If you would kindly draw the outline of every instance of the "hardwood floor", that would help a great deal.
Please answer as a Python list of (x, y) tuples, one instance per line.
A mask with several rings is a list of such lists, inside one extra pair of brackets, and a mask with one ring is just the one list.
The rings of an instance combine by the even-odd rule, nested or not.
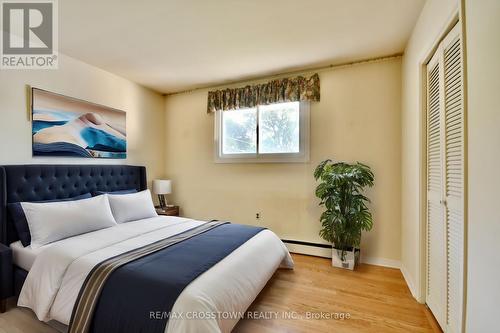
[[(426, 307), (416, 302), (411, 295), (399, 270), (363, 264), (354, 272), (331, 267), (330, 260), (321, 258), (294, 254), (295, 270), (278, 270), (248, 311), (257, 316), (266, 316), (271, 319), (256, 319), (246, 318), (240, 321), (233, 331), (238, 333), (257, 332), (340, 332), (440, 332), (439, 327)], [(10, 310), (0, 316), (0, 333), (53, 333), (57, 331), (49, 326), (37, 321), (32, 312), (26, 309), (15, 308), (11, 303)], [(312, 319), (305, 317), (309, 314), (316, 316), (334, 316), (342, 313), (350, 319)], [(291, 319), (285, 318), (287, 314)]]
[[(240, 321), (234, 332), (377, 332), (440, 332), (439, 327), (425, 305), (419, 304), (412, 296), (399, 270), (364, 264), (360, 265), (355, 272), (332, 267), (329, 259), (294, 254), (295, 267), (294, 271), (279, 270), (258, 297), (248, 311), (294, 311), (300, 315), (301, 319), (291, 319), (255, 320), (247, 319)], [(325, 313), (342, 313), (349, 314), (351, 318), (342, 320), (328, 319), (306, 319), (306, 312)]]

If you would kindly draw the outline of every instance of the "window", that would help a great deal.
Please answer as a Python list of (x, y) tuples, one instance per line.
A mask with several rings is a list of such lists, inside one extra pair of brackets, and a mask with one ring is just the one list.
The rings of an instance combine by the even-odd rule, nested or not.
[(266, 162), (306, 162), (309, 158), (308, 146), (309, 134), (309, 102), (288, 102), (261, 106), (253, 108), (216, 112), (215, 136), (216, 162), (225, 163)]

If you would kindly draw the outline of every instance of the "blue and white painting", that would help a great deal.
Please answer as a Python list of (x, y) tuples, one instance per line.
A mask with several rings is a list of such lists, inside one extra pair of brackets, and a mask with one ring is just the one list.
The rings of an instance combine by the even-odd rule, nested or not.
[(40, 89), (32, 88), (32, 116), (33, 156), (63, 156), (97, 158), (126, 158), (126, 112), (117, 110), (49, 92)]

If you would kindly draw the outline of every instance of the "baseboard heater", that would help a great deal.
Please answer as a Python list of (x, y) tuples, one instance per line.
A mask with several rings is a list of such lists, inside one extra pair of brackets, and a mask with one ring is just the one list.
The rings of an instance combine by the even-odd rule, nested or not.
[(295, 253), (310, 255), (322, 257), (331, 258), (332, 250), (332, 246), (329, 244), (316, 243), (297, 240), (281, 239), (286, 244), (290, 252)]
[[(317, 243), (295, 240), (282, 239), (282, 242), (284, 242), (291, 253), (303, 254), (308, 255), (327, 258), (332, 258), (332, 245), (328, 244)], [(399, 260), (395, 260), (380, 258), (367, 257), (361, 256), (360, 261), (363, 263), (399, 269), (401, 265)]]
[(297, 240), (293, 240), (283, 239), (281, 240), (285, 243), (294, 244), (300, 245), (317, 247), (322, 248), (326, 248), (331, 249), (332, 247), (332, 245), (328, 244), (315, 243), (302, 241)]

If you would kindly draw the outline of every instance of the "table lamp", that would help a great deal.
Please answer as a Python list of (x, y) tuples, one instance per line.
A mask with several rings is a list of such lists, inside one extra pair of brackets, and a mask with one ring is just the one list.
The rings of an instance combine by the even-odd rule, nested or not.
[(167, 206), (167, 201), (165, 197), (165, 194), (169, 194), (173, 192), (172, 191), (171, 180), (153, 180), (153, 192), (158, 195), (160, 206), (164, 210)]

